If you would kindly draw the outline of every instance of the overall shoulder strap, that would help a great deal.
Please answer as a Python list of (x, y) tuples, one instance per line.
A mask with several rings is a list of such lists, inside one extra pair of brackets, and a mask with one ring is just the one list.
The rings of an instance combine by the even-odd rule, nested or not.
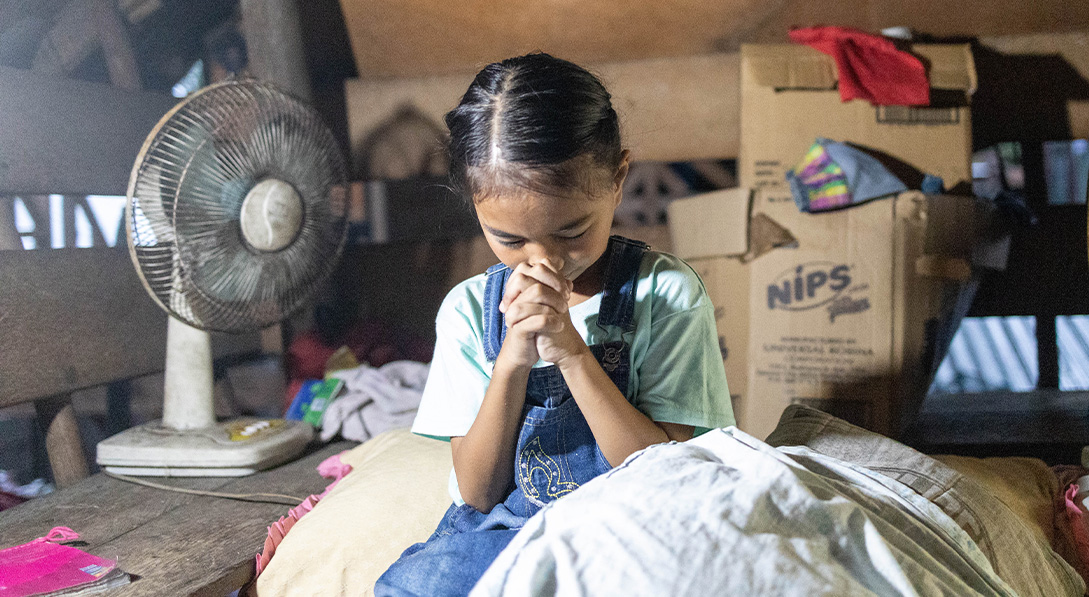
[(610, 238), (603, 291), (598, 318), (598, 325), (611, 325), (619, 327), (626, 331), (630, 331), (634, 325), (633, 319), (637, 281), (642, 259), (649, 247), (646, 243), (615, 235)]
[(483, 301), (483, 347), (487, 361), (494, 361), (497, 357), (506, 333), (505, 315), (499, 310), (499, 304), (502, 299), (506, 282), (511, 273), (510, 268), (501, 263), (488, 268)]

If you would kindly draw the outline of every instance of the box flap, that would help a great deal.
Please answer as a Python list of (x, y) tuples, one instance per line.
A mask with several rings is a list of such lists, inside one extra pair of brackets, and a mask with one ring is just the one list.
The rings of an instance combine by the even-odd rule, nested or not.
[[(741, 47), (742, 61), (742, 75), (750, 78), (756, 85), (778, 89), (835, 89), (838, 76), (835, 60), (805, 45), (791, 44), (746, 44)], [(961, 90), (970, 94), (976, 90), (977, 82), (971, 49), (968, 44), (915, 44), (911, 50), (926, 62), (931, 87), (935, 89)]]
[(738, 256), (747, 252), (749, 243), (748, 228), (752, 192), (746, 188), (733, 188), (703, 194), (687, 198), (674, 200), (667, 208), (669, 224), (675, 254), (683, 259), (722, 256)]
[(922, 58), (927, 65), (930, 84), (932, 88), (964, 91), (970, 95), (977, 89), (977, 78), (972, 51), (969, 44), (917, 44), (912, 47), (912, 51)]
[(757, 85), (779, 89), (833, 89), (837, 81), (836, 65), (833, 59), (807, 46), (792, 44), (744, 44), (741, 49), (742, 59), (742, 76), (749, 76)]

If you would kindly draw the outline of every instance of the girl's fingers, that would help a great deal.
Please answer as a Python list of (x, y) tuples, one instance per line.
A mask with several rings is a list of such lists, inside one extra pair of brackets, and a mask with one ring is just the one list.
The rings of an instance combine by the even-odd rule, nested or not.
[(516, 325), (526, 318), (534, 315), (547, 313), (554, 310), (546, 305), (535, 303), (521, 301), (511, 305), (507, 310), (505, 317), (506, 325), (510, 328)]
[(538, 284), (537, 281), (523, 274), (516, 268), (515, 272), (509, 277), (505, 286), (503, 299), (501, 301), (499, 307), (500, 311), (505, 313), (510, 304), (527, 288), (532, 285)]
[(520, 322), (518, 329), (527, 333), (542, 334), (549, 334), (559, 332), (562, 328), (562, 324), (554, 314), (539, 314), (528, 317)]
[(525, 275), (535, 279), (535, 280), (552, 288), (561, 294), (566, 294), (569, 290), (569, 283), (560, 272), (560, 268), (556, 267), (548, 261), (543, 261), (531, 266), (524, 270)]
[(518, 303), (533, 303), (547, 306), (559, 313), (566, 313), (568, 310), (567, 298), (551, 288), (539, 283), (536, 283), (521, 291), (518, 295), (508, 306), (507, 309)]
[(540, 315), (545, 316), (557, 322), (562, 322), (564, 319), (563, 313), (549, 305), (527, 301), (518, 301), (509, 307), (505, 317), (508, 328), (513, 328), (518, 325), (520, 329), (525, 330), (522, 326), (527, 319)]
[(547, 334), (558, 332), (563, 329), (563, 323), (559, 316), (553, 311), (546, 308), (540, 310), (527, 310), (519, 313), (520, 319), (514, 323), (508, 322), (511, 330), (525, 334), (538, 334), (542, 333)]
[(511, 303), (518, 298), (519, 294), (536, 284), (542, 284), (554, 290), (562, 296), (565, 303), (569, 296), (574, 284), (567, 280), (546, 262), (542, 264), (531, 265), (523, 263), (516, 266), (506, 284), (504, 295), (499, 307), (501, 312), (505, 312)]

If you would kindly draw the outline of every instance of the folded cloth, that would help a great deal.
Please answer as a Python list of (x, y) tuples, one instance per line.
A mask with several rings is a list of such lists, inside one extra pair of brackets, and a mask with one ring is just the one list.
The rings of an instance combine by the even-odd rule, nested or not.
[(788, 33), (792, 41), (809, 46), (833, 58), (837, 65), (840, 96), (843, 102), (858, 98), (865, 99), (876, 105), (929, 105), (929, 85), (924, 65), (918, 58), (909, 53), (897, 49), (892, 41), (884, 37), (844, 27), (823, 26), (818, 27), (793, 29)]
[(908, 187), (873, 157), (846, 144), (823, 138), (818, 138), (795, 169), (787, 172), (786, 178), (790, 185), (793, 197), (799, 209), (804, 212), (824, 211), (841, 208), (873, 199), (906, 191)]
[(396, 361), (377, 368), (364, 364), (352, 369), (335, 371), (329, 376), (341, 379), (346, 383), (343, 392), (325, 411), (322, 420), (320, 436), (323, 441), (328, 441), (338, 434), (346, 439), (356, 441), (365, 441), (377, 434), (395, 428), (411, 426), (418, 408), (430, 365), (413, 361)]

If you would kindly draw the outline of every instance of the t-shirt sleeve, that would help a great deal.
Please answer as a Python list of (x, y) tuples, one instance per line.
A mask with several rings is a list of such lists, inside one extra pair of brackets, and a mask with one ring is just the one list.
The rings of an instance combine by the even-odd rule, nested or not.
[(699, 277), (686, 263), (672, 256), (662, 256), (667, 258), (652, 281), (650, 328), (639, 368), (639, 384), (633, 404), (654, 421), (682, 424), (704, 429), (723, 427), (735, 424), (733, 412), (719, 344), (713, 306)]
[(440, 307), (436, 322), (436, 347), (418, 411), (412, 427), (412, 433), (445, 440), (466, 434), (478, 412), (491, 376), (483, 367), (482, 345), (475, 321), (473, 299), (462, 284), (451, 291)]

